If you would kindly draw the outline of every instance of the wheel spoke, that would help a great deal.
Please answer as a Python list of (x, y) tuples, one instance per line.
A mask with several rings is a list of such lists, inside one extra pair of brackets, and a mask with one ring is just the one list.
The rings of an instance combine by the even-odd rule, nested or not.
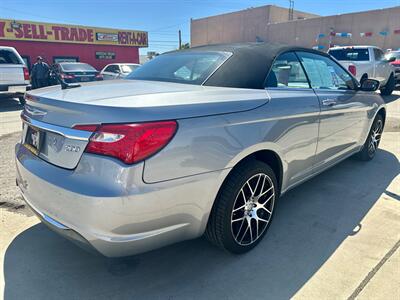
[(264, 210), (268, 213), (271, 214), (272, 212), (265, 207), (263, 206), (260, 208)]
[(246, 183), (248, 187), (250, 190), (252, 197), (254, 194), (254, 192), (251, 187), (248, 180), (247, 182), (246, 182)]
[(232, 223), (245, 219), (244, 215), (243, 217), (238, 218), (231, 221)]
[(267, 193), (273, 189), (273, 186), (272, 186), (265, 191), (258, 196), (261, 197), (265, 195)]
[(253, 241), (253, 235), (251, 223), (251, 218), (249, 218), (248, 221), (248, 226), (250, 233), (250, 243), (254, 242)]
[(233, 214), (234, 213), (244, 208), (245, 208), (245, 204), (233, 210)]
[(260, 181), (262, 175), (260, 174), (258, 177), (258, 179), (254, 190), (254, 194), (252, 195), (253, 197), (256, 192)]
[(264, 219), (260, 217), (257, 217), (257, 219), (266, 223), (270, 222), (269, 221), (269, 220)]
[(246, 230), (244, 232), (240, 241), (241, 244), (249, 228), (249, 226), (247, 226)]
[(235, 237), (236, 241), (237, 240), (240, 233), (242, 229), (244, 222), (245, 224), (245, 219), (243, 219), (239, 229), (236, 236)]
[(262, 203), (260, 203), (264, 206), (274, 197), (274, 193), (273, 193), (269, 196), (271, 197), (268, 197), (266, 201)]

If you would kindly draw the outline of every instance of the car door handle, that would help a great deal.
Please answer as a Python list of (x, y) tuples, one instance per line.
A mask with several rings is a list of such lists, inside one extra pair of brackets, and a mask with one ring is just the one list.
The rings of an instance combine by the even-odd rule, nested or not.
[(337, 102), (335, 100), (331, 99), (326, 99), (322, 101), (322, 105), (331, 107), (335, 105), (336, 105)]

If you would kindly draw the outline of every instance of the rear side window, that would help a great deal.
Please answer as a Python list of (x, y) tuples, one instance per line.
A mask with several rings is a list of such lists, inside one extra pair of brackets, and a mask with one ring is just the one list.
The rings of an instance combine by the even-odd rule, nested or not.
[(200, 85), (231, 55), (224, 52), (176, 52), (173, 53), (161, 55), (148, 62), (136, 70), (126, 77), (128, 79), (162, 81)]
[(63, 70), (66, 71), (96, 71), (91, 65), (84, 63), (62, 63), (64, 64), (60, 65)]
[(328, 57), (312, 53), (304, 52), (297, 52), (304, 67), (306, 71), (312, 87), (318, 89), (345, 90), (351, 90), (355, 88), (354, 82), (351, 76), (341, 67), (334, 61)]
[(369, 53), (368, 49), (358, 49), (348, 48), (350, 49), (344, 48), (346, 49), (338, 49), (330, 50), (329, 53), (331, 55), (336, 59), (339, 61), (369, 61)]
[(274, 62), (268, 75), (265, 86), (267, 88), (271, 88), (275, 87), (282, 88), (310, 88), (307, 78), (301, 65), (297, 57), (293, 52), (289, 52), (280, 55)]
[(382, 60), (384, 59), (384, 55), (382, 51), (380, 49), (374, 48), (373, 50), (374, 52), (375, 60), (378, 61)]
[(117, 73), (119, 72), (119, 68), (118, 65), (109, 65), (105, 70), (105, 72)]
[(9, 50), (3, 50), (0, 50), (0, 64), (22, 64), (22, 63), (14, 52)]

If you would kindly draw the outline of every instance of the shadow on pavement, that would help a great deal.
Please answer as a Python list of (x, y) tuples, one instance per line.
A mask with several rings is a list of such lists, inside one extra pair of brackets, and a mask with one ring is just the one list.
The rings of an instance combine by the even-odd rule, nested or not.
[(383, 99), (386, 104), (390, 103), (397, 100), (400, 100), (400, 95), (397, 91), (396, 95), (394, 92), (392, 95), (386, 96), (382, 96)]
[(267, 235), (255, 249), (249, 253), (241, 256), (230, 255), (215, 248), (202, 239), (184, 242), (148, 253), (121, 259), (109, 259), (89, 254), (48, 230), (45, 226), (40, 224), (32, 227), (17, 236), (6, 251), (4, 266), (5, 288), (4, 299), (70, 299), (87, 298), (106, 299), (110, 298), (149, 299), (189, 299), (196, 298), (215, 299), (252, 298), (287, 299), (293, 296), (318, 270), (348, 236), (357, 234), (362, 230), (361, 221), (390, 183), (399, 173), (399, 160), (391, 153), (381, 149), (373, 161), (365, 163), (349, 159), (286, 194), (280, 201), (276, 216)]
[(22, 105), (19, 103), (18, 99), (8, 98), (0, 98), (0, 112), (4, 112), (21, 110), (23, 109)]

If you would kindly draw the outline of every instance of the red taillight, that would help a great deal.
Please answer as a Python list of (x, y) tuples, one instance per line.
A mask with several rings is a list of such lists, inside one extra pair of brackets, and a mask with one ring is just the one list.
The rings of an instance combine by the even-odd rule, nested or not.
[(94, 77), (98, 80), (103, 80), (103, 75), (99, 74), (98, 74)]
[(64, 79), (72, 79), (76, 77), (74, 75), (66, 74), (60, 74), (61, 78)]
[(355, 76), (356, 76), (356, 72), (357, 74), (356, 70), (356, 66), (354, 65), (349, 65), (348, 68), (349, 72)]
[(90, 125), (80, 125), (74, 126), (74, 129), (92, 131), (93, 133), (87, 146), (85, 152), (115, 157), (128, 164), (137, 163), (147, 158), (160, 150), (167, 145), (174, 135), (177, 129), (177, 123), (174, 121), (156, 122), (132, 124), (118, 124)]
[(26, 67), (23, 67), (24, 79), (24, 80), (28, 80), (28, 81), (30, 80), (30, 76), (29, 71)]

